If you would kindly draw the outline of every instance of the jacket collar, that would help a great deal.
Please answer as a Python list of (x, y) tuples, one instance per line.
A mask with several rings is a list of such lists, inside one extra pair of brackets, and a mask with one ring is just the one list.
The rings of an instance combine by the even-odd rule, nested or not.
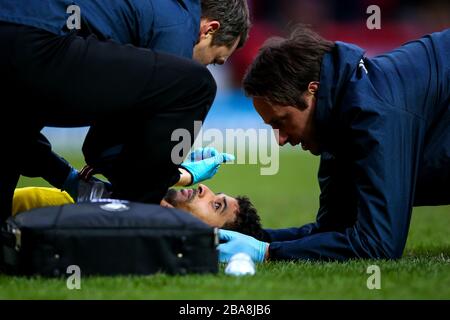
[(340, 104), (345, 93), (348, 82), (354, 73), (364, 55), (365, 51), (358, 46), (342, 42), (337, 41), (332, 51), (325, 54), (321, 64), (320, 82), (315, 113), (316, 126), (320, 141), (325, 152), (333, 150), (333, 133), (337, 126), (336, 115), (340, 108)]

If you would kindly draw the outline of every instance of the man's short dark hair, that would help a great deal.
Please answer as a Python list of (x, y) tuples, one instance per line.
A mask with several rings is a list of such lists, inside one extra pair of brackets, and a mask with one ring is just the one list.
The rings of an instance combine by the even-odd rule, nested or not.
[(253, 237), (257, 239), (262, 240), (264, 235), (259, 216), (256, 210), (251, 202), (248, 197), (240, 196), (236, 197), (239, 207), (239, 211), (236, 216), (236, 219), (232, 222), (224, 225), (223, 229), (233, 230)]
[(326, 40), (316, 33), (304, 25), (298, 25), (288, 38), (274, 37), (266, 41), (256, 58), (247, 71), (243, 81), (243, 86), (247, 95), (253, 97), (263, 97), (271, 103), (287, 106), (289, 105), (303, 108), (304, 104), (301, 98), (303, 92), (307, 89), (310, 82), (320, 80), (320, 72), (323, 56), (334, 48), (334, 42)]
[(249, 10), (247, 0), (201, 0), (202, 10), (202, 18), (206, 18), (210, 20), (215, 20), (220, 23), (220, 27), (214, 35), (212, 42), (212, 45), (223, 46), (230, 48), (235, 44), (236, 40), (240, 37), (239, 43), (237, 48), (241, 48), (247, 42), (250, 26), (251, 27)]

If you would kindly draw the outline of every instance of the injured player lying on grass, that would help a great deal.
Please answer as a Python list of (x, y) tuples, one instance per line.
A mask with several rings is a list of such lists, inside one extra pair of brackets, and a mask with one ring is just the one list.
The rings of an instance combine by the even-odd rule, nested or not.
[[(236, 231), (253, 237), (259, 239), (263, 238), (263, 231), (261, 225), (259, 216), (255, 208), (247, 197), (232, 197), (222, 193), (215, 193), (205, 185), (199, 184), (197, 188), (191, 189), (169, 189), (166, 195), (159, 205), (169, 207), (173, 207), (187, 212), (198, 218), (210, 226), (225, 229)], [(13, 215), (26, 211), (37, 208), (70, 204), (75, 202), (71, 196), (66, 192), (55, 188), (29, 187), (25, 188), (19, 188), (15, 190), (13, 202)]]

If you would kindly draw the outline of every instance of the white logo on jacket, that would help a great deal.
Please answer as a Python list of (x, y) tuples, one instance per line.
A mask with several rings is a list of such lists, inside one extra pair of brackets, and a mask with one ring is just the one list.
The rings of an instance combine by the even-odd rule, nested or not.
[(366, 74), (368, 74), (368, 71), (365, 66), (364, 61), (365, 60), (361, 59), (358, 65), (358, 67), (363, 69)]

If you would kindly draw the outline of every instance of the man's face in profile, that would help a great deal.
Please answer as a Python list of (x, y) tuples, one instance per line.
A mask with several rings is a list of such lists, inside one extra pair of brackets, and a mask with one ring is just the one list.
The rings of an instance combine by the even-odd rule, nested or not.
[(236, 218), (239, 208), (238, 202), (236, 199), (221, 193), (215, 193), (206, 186), (200, 183), (196, 189), (180, 189), (182, 190), (169, 189), (161, 205), (171, 206), (189, 212), (210, 226), (221, 228), (227, 223), (233, 222)]
[(199, 63), (206, 66), (212, 64), (223, 65), (233, 53), (234, 53), (238, 46), (240, 41), (240, 37), (237, 37), (232, 45), (228, 46), (224, 45), (214, 45), (213, 42), (214, 37), (214, 33), (218, 31), (221, 26), (219, 22), (214, 20), (210, 20), (206, 18), (202, 18), (200, 28), (200, 33), (198, 43), (194, 46), (193, 53), (193, 59)]
[[(294, 106), (284, 106), (268, 102), (264, 98), (258, 97), (253, 97), (253, 102), (255, 109), (259, 114), (265, 123), (271, 126), (274, 130), (278, 130), (277, 139), (279, 145), (282, 146), (288, 143), (294, 146), (301, 144), (302, 148), (306, 151), (310, 151), (314, 155), (320, 155), (320, 145), (317, 136), (316, 128), (314, 120), (314, 115), (316, 104), (316, 97), (312, 94), (305, 93), (302, 100), (305, 105), (301, 108)], [(314, 84), (314, 88), (319, 87)]]

